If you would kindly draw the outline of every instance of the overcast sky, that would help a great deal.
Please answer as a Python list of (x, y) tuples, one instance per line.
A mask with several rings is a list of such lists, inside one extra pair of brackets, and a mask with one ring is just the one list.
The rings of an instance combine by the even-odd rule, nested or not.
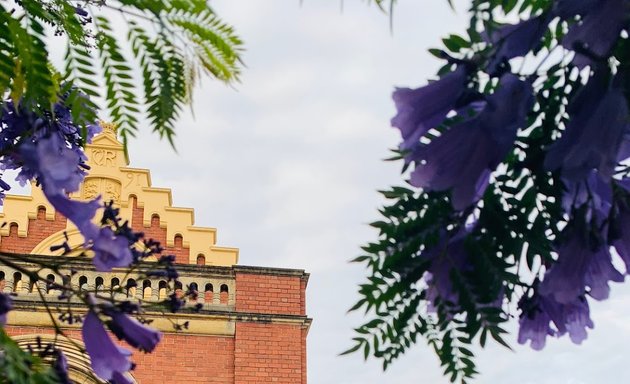
[[(148, 134), (130, 144), (132, 166), (152, 169), (153, 186), (173, 188), (174, 205), (196, 208), (196, 225), (218, 227), (218, 244), (240, 248), (240, 264), (300, 268), (312, 273), (307, 293), (307, 314), (314, 319), (308, 339), (309, 384), (345, 383), (446, 383), (436, 359), (423, 340), (383, 374), (378, 361), (363, 362), (361, 356), (337, 357), (351, 343), (352, 327), (360, 324), (360, 316), (348, 316), (345, 311), (357, 300), (356, 287), (366, 274), (361, 266), (347, 263), (359, 253), (359, 247), (377, 236), (366, 224), (377, 219), (377, 208), (383, 202), (375, 190), (400, 182), (399, 165), (381, 161), (398, 142), (398, 134), (388, 125), (394, 110), (390, 95), (394, 86), (419, 86), (435, 73), (438, 64), (425, 50), (438, 45), (441, 36), (464, 29), (466, 18), (462, 2), (454, 13), (444, 0), (400, 0), (395, 12), (392, 34), (388, 17), (360, 0), (225, 0), (212, 2), (218, 14), (234, 25), (246, 43), (245, 68), (241, 83), (229, 88), (207, 79), (196, 92), (195, 118), (186, 112), (177, 126), (177, 154)], [(480, 383), (630, 383), (630, 371), (626, 369), (630, 353), (630, 289), (615, 286), (612, 301), (593, 306), (596, 329), (582, 347), (575, 347), (567, 340), (552, 340), (542, 353), (516, 346), (515, 352), (493, 346), (479, 354)]]

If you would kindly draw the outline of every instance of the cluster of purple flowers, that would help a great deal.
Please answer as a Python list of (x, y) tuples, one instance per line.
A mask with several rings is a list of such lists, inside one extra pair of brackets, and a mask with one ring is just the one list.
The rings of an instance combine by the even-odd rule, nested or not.
[[(559, 0), (547, 11), (528, 20), (486, 32), (483, 37), (491, 48), (486, 56), (465, 60), (449, 59), (452, 71), (440, 79), (418, 89), (399, 88), (392, 94), (398, 112), (391, 122), (403, 134), (400, 148), (406, 163), (414, 165), (408, 182), (427, 191), (449, 191), (453, 210), (469, 213), (461, 216), (466, 220), (487, 189), (492, 174), (513, 149), (518, 129), (527, 128), (527, 119), (534, 106), (533, 89), (537, 74), (524, 77), (511, 72), (509, 61), (527, 54), (539, 45), (552, 20), (568, 21), (569, 29), (560, 42), (565, 49), (573, 51), (572, 65), (579, 70), (589, 67), (590, 77), (571, 98), (567, 111), (569, 119), (559, 138), (545, 150), (544, 169), (557, 173), (564, 184), (563, 206), (565, 217), (571, 218), (554, 245), (557, 258), (523, 296), (519, 303), (521, 309), (519, 343), (531, 342), (532, 349), (544, 348), (546, 337), (568, 334), (576, 344), (587, 337), (586, 328), (592, 328), (587, 297), (601, 301), (609, 296), (609, 282), (623, 282), (624, 274), (616, 269), (610, 259), (613, 246), (626, 264), (626, 273), (630, 273), (630, 197), (628, 181), (615, 174), (615, 168), (630, 155), (627, 138), (630, 134), (630, 114), (622, 86), (623, 76), (610, 68), (608, 59), (622, 31), (630, 22), (630, 0), (577, 1)], [(451, 274), (453, 270), (464, 271), (470, 266), (470, 258), (459, 233), (447, 242), (441, 240), (435, 247), (424, 251), (425, 259), (431, 263), (425, 276), (429, 302), (437, 298), (457, 304), (458, 296), (452, 289)], [(473, 80), (482, 71), (497, 85), (491, 94), (477, 93)]]
[[(3, 155), (0, 161), (0, 169), (9, 169), (20, 170), (17, 179), (22, 185), (31, 180), (36, 180), (50, 203), (76, 226), (85, 238), (85, 246), (94, 251), (94, 264), (99, 271), (108, 271), (116, 267), (127, 267), (134, 261), (130, 247), (136, 240), (126, 232), (127, 236), (122, 236), (108, 227), (100, 227), (92, 222), (97, 210), (102, 207), (99, 198), (85, 202), (71, 200), (68, 195), (73, 192), (77, 191), (86, 174), (86, 157), (83, 151), (84, 142), (89, 143), (101, 129), (98, 124), (87, 125), (86, 138), (82, 137), (80, 128), (74, 124), (71, 112), (62, 99), (53, 106), (52, 110), (42, 114), (16, 105), (11, 101), (5, 101), (0, 119), (0, 151)], [(3, 182), (0, 186), (6, 191), (10, 187)]]
[[(85, 138), (80, 129), (73, 121), (72, 113), (62, 98), (50, 111), (38, 112), (16, 105), (11, 101), (3, 102), (0, 117), (0, 170), (20, 170), (16, 180), (23, 184), (31, 180), (36, 180), (46, 197), (56, 210), (70, 220), (84, 236), (84, 248), (92, 250), (94, 254), (93, 263), (98, 271), (109, 271), (113, 268), (127, 267), (163, 250), (160, 244), (131, 229), (127, 221), (121, 222), (118, 209), (111, 203), (102, 205), (99, 198), (85, 202), (70, 200), (69, 194), (78, 190), (86, 174), (87, 166), (82, 144), (91, 142), (94, 135), (101, 131), (98, 124), (87, 125)], [(125, 301), (116, 305), (90, 297), (90, 309), (83, 322), (82, 333), (86, 351), (90, 355), (92, 368), (100, 378), (116, 383), (132, 383), (126, 372), (134, 367), (130, 359), (131, 352), (114, 344), (106, 331), (105, 326), (117, 337), (140, 351), (152, 352), (161, 338), (161, 333), (134, 319), (131, 315), (138, 315), (140, 307)], [(155, 270), (148, 275), (160, 274), (170, 280), (177, 279), (173, 256), (162, 256)], [(7, 312), (12, 308), (11, 297), (0, 293), (0, 326), (5, 325)], [(56, 360), (55, 369), (59, 371), (58, 376), (63, 379), (68, 368), (62, 353)], [(99, 226), (92, 221), (96, 212), (103, 207), (103, 217)], [(4, 191), (9, 190), (9, 185), (0, 180), (0, 188)], [(55, 247), (69, 250), (68, 245)], [(142, 242), (143, 246), (135, 246)]]
[(83, 322), (82, 334), (86, 350), (90, 356), (92, 369), (101, 378), (117, 384), (133, 383), (126, 373), (134, 367), (130, 359), (132, 353), (128, 349), (117, 346), (107, 333), (104, 324), (105, 323), (109, 329), (118, 339), (123, 340), (136, 349), (146, 352), (152, 352), (159, 342), (162, 336), (160, 332), (141, 323), (128, 314), (139, 309), (133, 305), (120, 306), (103, 305), (94, 307), (100, 309), (100, 315), (108, 319), (103, 322), (99, 318), (99, 314), (94, 309), (89, 311)]

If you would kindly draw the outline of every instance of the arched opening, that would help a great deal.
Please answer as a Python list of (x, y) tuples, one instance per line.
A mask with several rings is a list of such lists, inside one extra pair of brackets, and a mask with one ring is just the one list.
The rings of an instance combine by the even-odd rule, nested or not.
[(9, 227), (9, 236), (13, 236), (14, 237), (18, 235), (18, 224), (14, 222), (12, 222)]
[(95, 279), (95, 290), (96, 292), (103, 291), (104, 287), (104, 279), (100, 276)]
[(37, 281), (35, 278), (31, 277), (29, 283), (29, 292), (33, 293), (37, 293), (38, 292)]
[(165, 300), (167, 296), (167, 282), (162, 280), (162, 281), (159, 282), (158, 289), (159, 287), (158, 296), (159, 300)]
[(204, 301), (207, 303), (212, 303), (213, 301), (214, 295), (214, 291), (213, 286), (211, 283), (207, 283), (205, 286), (204, 293)]
[(45, 207), (40, 205), (38, 208), (37, 213), (37, 220), (45, 220), (46, 218), (46, 209)]
[(157, 214), (153, 214), (151, 217), (151, 227), (159, 227), (160, 225), (160, 216)]
[(126, 291), (127, 297), (135, 297), (137, 284), (135, 280), (136, 279), (128, 279), (127, 282), (126, 287)]
[(206, 260), (204, 255), (203, 254), (199, 254), (197, 257), (196, 262), (197, 265), (204, 265), (206, 264)]
[(199, 289), (198, 290), (198, 285), (196, 282), (192, 282), (189, 286), (188, 288), (190, 297), (190, 301), (194, 303), (195, 302), (197, 301)]
[(79, 286), (80, 290), (85, 291), (89, 288), (88, 287), (87, 284), (88, 280), (86, 276), (80, 276), (79, 281)]
[(119, 278), (115, 277), (111, 279), (110, 288), (112, 292), (113, 292), (117, 291), (120, 287), (120, 282)]
[(182, 283), (179, 281), (175, 281), (174, 285), (175, 287), (175, 291), (176, 297), (180, 298), (183, 297)]
[(174, 238), (174, 247), (181, 248), (183, 247), (183, 238), (181, 234), (176, 234)]
[(4, 289), (6, 285), (5, 273), (4, 271), (0, 271), (0, 292), (4, 291)]
[(220, 287), (220, 303), (223, 304), (228, 304), (229, 293), (229, 289), (227, 285), (226, 284), (222, 284)]
[(13, 275), (13, 292), (16, 293), (21, 291), (22, 287), (22, 274), (19, 272), (15, 272)]
[(52, 274), (48, 274), (46, 278), (47, 282), (46, 289), (46, 293), (49, 294), (53, 293), (54, 289), (52, 285), (54, 282), (55, 284), (55, 276)]
[(152, 292), (151, 281), (149, 280), (144, 280), (143, 283), (143, 298), (144, 300), (148, 300), (151, 298)]

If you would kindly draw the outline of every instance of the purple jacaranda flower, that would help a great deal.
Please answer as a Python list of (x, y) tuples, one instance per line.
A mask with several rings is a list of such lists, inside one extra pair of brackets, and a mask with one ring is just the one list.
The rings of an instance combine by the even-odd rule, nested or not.
[(48, 196), (52, 195), (69, 193), (77, 190), (85, 175), (84, 170), (79, 166), (85, 161), (80, 152), (69, 148), (65, 140), (58, 134), (51, 134), (50, 136), (42, 138), (35, 143), (25, 143), (20, 146), (19, 151), (23, 161), (25, 172), (34, 175), (41, 184), (44, 191)]
[(609, 81), (602, 72), (597, 72), (580, 91), (569, 110), (570, 120), (561, 138), (549, 147), (544, 164), (546, 169), (551, 170), (561, 169), (561, 174), (565, 179), (575, 181), (585, 179), (593, 169), (597, 169), (601, 177), (605, 179), (610, 179), (616, 166), (620, 147), (624, 136), (629, 130), (629, 120), (627, 102), (621, 89), (616, 86), (609, 87)]
[(427, 285), (427, 298), (430, 310), (437, 299), (451, 307), (457, 305), (459, 301), (459, 294), (452, 281), (452, 272), (461, 273), (469, 272), (472, 267), (469, 255), (464, 245), (464, 241), (465, 235), (461, 232), (444, 247), (440, 246), (436, 247), (429, 257), (432, 259), (424, 278)]
[(590, 309), (587, 301), (582, 295), (567, 303), (559, 303), (551, 297), (536, 293), (531, 297), (523, 297), (519, 302), (519, 308), (522, 312), (519, 321), (519, 328), (518, 343), (523, 344), (530, 340), (530, 346), (537, 351), (544, 348), (547, 336), (561, 336), (568, 333), (572, 342), (579, 344), (587, 338), (587, 328), (594, 328), (593, 322), (590, 318)]
[(570, 19), (578, 15), (582, 16), (591, 12), (598, 6), (599, 6), (602, 0), (556, 0), (554, 2), (552, 12), (554, 16), (558, 16), (563, 19)]
[(562, 205), (565, 212), (569, 214), (575, 209), (583, 208), (586, 203), (586, 211), (586, 221), (591, 221), (591, 219), (596, 219), (598, 225), (603, 224), (603, 221), (608, 218), (613, 201), (613, 191), (610, 183), (610, 179), (603, 179), (597, 171), (592, 170), (586, 178), (587, 179), (576, 181), (563, 179), (562, 181), (565, 188), (565, 192), (562, 196)]
[(415, 168), (409, 180), (412, 185), (430, 190), (452, 190), (451, 202), (455, 209), (462, 210), (478, 200), (486, 189), (491, 172), (502, 162), (513, 146), (517, 129), (525, 123), (526, 116), (533, 102), (531, 83), (519, 80), (515, 75), (507, 74), (502, 77), (497, 91), (488, 97), (483, 109), (478, 114), (455, 125), (428, 144), (417, 148), (409, 157), (415, 162)]
[(86, 316), (83, 323), (82, 331), (82, 335), (86, 350), (90, 358), (92, 369), (97, 376), (105, 380), (112, 380), (116, 372), (123, 374), (131, 369), (132, 363), (129, 359), (131, 355), (130, 351), (124, 348), (119, 347), (112, 341), (98, 317), (94, 312), (90, 311)]
[(496, 46), (496, 51), (492, 58), (488, 64), (487, 69), (488, 73), (492, 74), (496, 72), (500, 64), (513, 58), (523, 56), (530, 52), (541, 40), (548, 27), (549, 19), (548, 14), (544, 14), (537, 17), (522, 21), (516, 24), (509, 24), (491, 32), (485, 39)]
[(7, 319), (7, 313), (12, 309), (13, 305), (12, 306), (12, 301), (9, 295), (2, 293), (0, 293), (0, 326), (2, 326), (6, 325)]
[(93, 240), (91, 249), (94, 251), (93, 263), (98, 271), (109, 271), (113, 268), (120, 267), (128, 267), (133, 261), (133, 257), (130, 248), (129, 240), (125, 237), (115, 235), (111, 228), (104, 227), (99, 230), (98, 234)]
[[(624, 263), (626, 268), (626, 274), (630, 274), (630, 207), (627, 200), (621, 200), (618, 205), (615, 217), (612, 221), (613, 234), (614, 238), (611, 239), (612, 244)], [(616, 183), (628, 192), (630, 186), (627, 179), (623, 181)]]
[(546, 343), (547, 336), (553, 336), (557, 335), (556, 330), (551, 327), (552, 318), (549, 312), (549, 308), (550, 304), (547, 299), (535, 293), (532, 297), (523, 296), (519, 301), (518, 306), (521, 311), (519, 319), (519, 324), (518, 343), (525, 344), (529, 341), (532, 349), (537, 350), (542, 350)]
[(454, 109), (458, 100), (463, 94), (466, 88), (466, 80), (468, 71), (465, 65), (460, 65), (454, 71), (427, 85), (416, 89), (404, 88), (397, 88), (392, 95), (398, 113), (391, 119), (391, 125), (399, 129), (403, 139), (400, 149), (406, 150), (411, 149), (425, 133), (441, 123), (450, 111)]
[(600, 0), (594, 7), (591, 1), (587, 1), (584, 5), (573, 8), (582, 13), (582, 17), (580, 21), (570, 26), (568, 32), (562, 40), (562, 44), (565, 48), (574, 50), (576, 52), (573, 62), (577, 67), (582, 68), (593, 63), (593, 57), (605, 62), (614, 45), (619, 38), (622, 28), (627, 24), (630, 6), (627, 0)]
[(117, 371), (113, 373), (113, 376), (111, 382), (114, 384), (134, 384), (134, 380), (133, 382), (127, 375)]
[(55, 373), (60, 384), (72, 384), (73, 382), (69, 379), (68, 372), (68, 363), (64, 353), (63, 353), (61, 349), (57, 348), (54, 353), (54, 360), (52, 366)]
[(459, 273), (468, 273), (472, 268), (469, 254), (465, 247), (464, 241), (471, 230), (470, 228), (463, 228), (456, 233), (450, 235), (446, 232), (441, 232), (436, 243), (423, 251), (421, 255), (416, 259), (414, 263), (407, 263), (406, 269), (394, 271), (404, 277), (410, 273), (414, 273), (413, 269), (422, 265), (427, 264), (423, 278), (427, 285), (426, 295), (426, 299), (428, 303), (429, 310), (435, 311), (435, 304), (437, 300), (445, 304), (449, 307), (457, 306), (459, 294), (453, 284), (452, 279), (452, 272)]
[(141, 351), (148, 352), (152, 352), (159, 342), (162, 336), (161, 332), (142, 324), (138, 321), (128, 315), (113, 309), (105, 312), (112, 320), (107, 323), (109, 328), (120, 340), (124, 340), (133, 347)]
[(587, 328), (593, 329), (594, 325), (590, 317), (590, 310), (588, 302), (584, 296), (580, 296), (568, 303), (561, 304), (549, 302), (550, 307), (548, 310), (556, 327), (558, 328), (558, 335), (561, 336), (568, 332), (570, 338), (573, 343), (579, 344), (587, 338)]
[(556, 301), (563, 304), (571, 303), (586, 293), (586, 287), (591, 288), (588, 292), (594, 299), (601, 300), (608, 298), (610, 289), (608, 285), (608, 281), (622, 282), (624, 277), (612, 264), (609, 248), (605, 241), (605, 234), (600, 234), (601, 239), (594, 239), (594, 234), (583, 229), (574, 227), (568, 230), (563, 242), (557, 247), (558, 259), (548, 270), (540, 287), (540, 294), (551, 297)]
[(61, 195), (55, 194), (51, 195), (45, 193), (47, 198), (56, 210), (71, 221), (79, 230), (82, 234), (87, 242), (97, 236), (99, 231), (97, 226), (91, 222), (97, 211), (101, 206), (99, 202), (99, 198), (90, 201), (84, 202), (69, 199), (66, 195)]

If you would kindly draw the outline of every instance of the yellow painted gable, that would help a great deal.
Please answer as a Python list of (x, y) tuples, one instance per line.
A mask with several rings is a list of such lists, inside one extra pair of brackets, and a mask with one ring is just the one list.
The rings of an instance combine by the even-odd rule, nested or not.
[[(216, 246), (216, 228), (198, 227), (194, 225), (194, 209), (172, 206), (171, 189), (152, 187), (150, 170), (129, 167), (129, 161), (125, 154), (123, 144), (117, 139), (114, 124), (103, 123), (103, 132), (95, 137), (92, 144), (87, 145), (85, 149), (90, 170), (78, 192), (71, 195), (72, 199), (83, 200), (92, 199), (100, 195), (104, 201), (113, 200), (120, 209), (122, 218), (131, 220), (132, 216), (131, 196), (136, 196), (138, 207), (144, 208), (143, 227), (150, 227), (152, 216), (159, 215), (161, 228), (166, 228), (167, 246), (173, 246), (175, 235), (181, 235), (183, 239), (183, 247), (189, 249), (189, 263), (194, 264), (198, 254), (204, 254), (207, 265), (230, 266), (238, 263), (238, 249)], [(18, 236), (28, 237), (28, 220), (36, 218), (39, 207), (46, 207), (46, 220), (54, 220), (55, 211), (45, 198), (40, 188), (33, 183), (31, 196), (7, 195), (4, 202), (4, 209), (0, 216), (0, 220), (18, 223)], [(41, 241), (33, 250), (32, 254), (50, 254), (50, 246), (61, 243), (64, 236), (63, 230)], [(79, 246), (83, 241), (77, 229), (68, 221), (66, 232), (71, 246)], [(9, 236), (9, 226), (4, 226), (0, 231), (0, 235)]]

